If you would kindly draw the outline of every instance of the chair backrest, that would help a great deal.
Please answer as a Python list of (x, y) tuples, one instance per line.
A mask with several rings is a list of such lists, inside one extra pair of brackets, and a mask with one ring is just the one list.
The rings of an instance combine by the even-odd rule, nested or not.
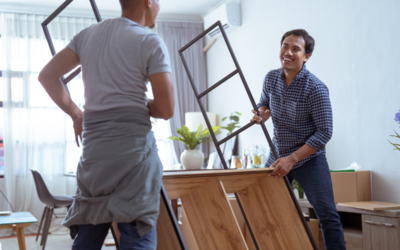
[(47, 188), (47, 187), (43, 179), (40, 174), (40, 173), (33, 169), (31, 169), (33, 176), (37, 192), (38, 195), (40, 200), (47, 205), (52, 206), (54, 198), (53, 197)]

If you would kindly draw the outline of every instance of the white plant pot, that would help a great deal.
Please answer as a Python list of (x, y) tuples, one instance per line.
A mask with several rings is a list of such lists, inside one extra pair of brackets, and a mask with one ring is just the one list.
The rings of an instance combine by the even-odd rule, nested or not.
[(197, 150), (185, 150), (181, 155), (181, 162), (185, 169), (201, 169), (204, 163), (204, 155), (201, 151)]

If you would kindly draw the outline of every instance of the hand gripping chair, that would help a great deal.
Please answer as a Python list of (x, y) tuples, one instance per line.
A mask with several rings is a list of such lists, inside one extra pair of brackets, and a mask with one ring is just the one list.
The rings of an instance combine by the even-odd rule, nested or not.
[(46, 206), (44, 209), (40, 222), (39, 227), (37, 234), (36, 241), (37, 241), (43, 224), (43, 229), (41, 241), (40, 245), (43, 246), (43, 250), (45, 249), (46, 242), (52, 218), (55, 208), (61, 208), (65, 207), (69, 208), (73, 202), (73, 197), (64, 195), (62, 196), (53, 196), (49, 191), (39, 172), (35, 170), (31, 169), (33, 176), (37, 192), (39, 198)]

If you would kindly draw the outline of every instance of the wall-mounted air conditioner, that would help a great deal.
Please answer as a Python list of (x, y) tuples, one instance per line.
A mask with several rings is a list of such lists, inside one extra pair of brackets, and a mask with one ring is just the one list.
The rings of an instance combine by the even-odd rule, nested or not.
[[(225, 32), (230, 32), (234, 30), (239, 27), (240, 27), (241, 23), (241, 18), (240, 1), (234, 0), (223, 4), (204, 16), (203, 21), (204, 25), (204, 29), (206, 29), (219, 20), (224, 28)], [(217, 28), (208, 33), (209, 38), (215, 39), (221, 36), (220, 28)]]

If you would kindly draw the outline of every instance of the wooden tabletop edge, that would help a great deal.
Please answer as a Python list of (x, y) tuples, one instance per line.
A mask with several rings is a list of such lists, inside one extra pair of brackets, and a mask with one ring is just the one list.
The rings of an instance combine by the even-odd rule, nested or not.
[(268, 173), (274, 170), (271, 168), (255, 168), (253, 169), (217, 169), (215, 170), (211, 169), (197, 170), (199, 171), (189, 170), (180, 170), (164, 171), (163, 176), (164, 179), (172, 178), (187, 177), (213, 176), (239, 175), (253, 174), (260, 173)]

